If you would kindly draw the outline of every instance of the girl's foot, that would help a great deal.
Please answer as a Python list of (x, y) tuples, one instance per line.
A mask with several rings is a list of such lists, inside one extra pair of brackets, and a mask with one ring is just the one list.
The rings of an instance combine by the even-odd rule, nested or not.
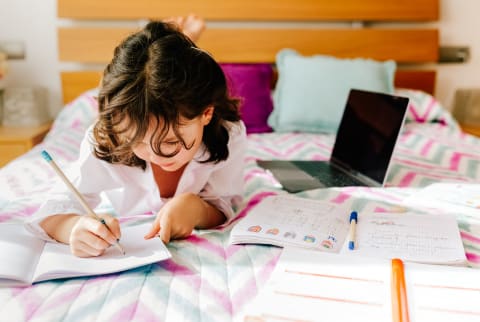
[(183, 33), (187, 36), (194, 42), (198, 41), (202, 32), (204, 31), (205, 27), (205, 23), (202, 18), (198, 16), (193, 14), (189, 14), (188, 16), (184, 17), (175, 17), (169, 18), (164, 21), (169, 22), (176, 24)]
[(187, 35), (193, 42), (197, 42), (205, 28), (205, 24), (204, 20), (200, 17), (196, 15), (192, 14), (189, 15), (183, 19), (183, 24), (181, 28), (185, 35)]

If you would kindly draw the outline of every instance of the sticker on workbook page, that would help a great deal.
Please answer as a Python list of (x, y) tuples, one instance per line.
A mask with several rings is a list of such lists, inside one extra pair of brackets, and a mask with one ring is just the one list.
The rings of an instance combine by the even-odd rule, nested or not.
[(305, 235), (303, 239), (305, 242), (310, 243), (314, 243), (316, 239), (314, 236), (310, 235)]
[(335, 245), (337, 242), (337, 238), (335, 236), (331, 235), (330, 235), (326, 238), (328, 239), (323, 240), (320, 244), (322, 247), (328, 249), (332, 249)]
[(278, 235), (279, 231), (279, 229), (277, 228), (270, 228), (272, 229), (268, 229), (266, 232), (266, 234)]
[(262, 229), (262, 227), (258, 225), (254, 225), (256, 226), (250, 226), (248, 229), (249, 232), (254, 232), (256, 233), (261, 231)]

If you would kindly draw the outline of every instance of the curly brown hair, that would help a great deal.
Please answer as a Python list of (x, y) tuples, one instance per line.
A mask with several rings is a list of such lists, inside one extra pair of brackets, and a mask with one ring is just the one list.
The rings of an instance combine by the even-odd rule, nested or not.
[[(163, 154), (160, 148), (160, 144), (171, 128), (183, 146), (188, 148), (178, 131), (181, 116), (190, 120), (202, 114), (208, 106), (214, 106), (213, 119), (204, 127), (203, 141), (209, 154), (208, 158), (201, 162), (218, 162), (227, 158), (229, 153), (227, 145), (229, 138), (228, 132), (224, 125), (226, 121), (236, 122), (240, 120), (238, 100), (229, 96), (225, 76), (221, 68), (211, 55), (200, 49), (186, 36), (173, 25), (162, 22), (151, 22), (140, 31), (129, 36), (115, 49), (113, 59), (105, 69), (98, 96), (99, 110), (99, 117), (94, 127), (93, 133), (96, 141), (94, 152), (97, 158), (113, 163), (146, 168), (146, 162), (135, 155), (132, 151), (132, 147), (145, 136), (152, 117), (156, 118), (157, 124), (161, 124), (152, 137), (150, 144), (155, 153), (167, 157), (173, 156)], [(124, 134), (128, 131), (130, 138), (126, 140)]]

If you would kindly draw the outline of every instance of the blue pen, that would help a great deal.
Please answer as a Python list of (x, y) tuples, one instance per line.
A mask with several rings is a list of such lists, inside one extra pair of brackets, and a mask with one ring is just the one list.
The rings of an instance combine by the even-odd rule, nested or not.
[(350, 220), (349, 239), (348, 247), (350, 250), (354, 250), (355, 244), (355, 238), (356, 224), (358, 219), (357, 218), (358, 215), (356, 211), (352, 211), (350, 215)]
[[(50, 164), (57, 174), (63, 181), (72, 192), (77, 199), (81, 204), (90, 216), (100, 221), (104, 225), (108, 228), (104, 219), (98, 216), (91, 208), (80, 193), (72, 184), (62, 171), (57, 165), (48, 153), (47, 151), (43, 150), (41, 153), (45, 161)], [(125, 255), (125, 251), (118, 241), (114, 244), (122, 254)]]

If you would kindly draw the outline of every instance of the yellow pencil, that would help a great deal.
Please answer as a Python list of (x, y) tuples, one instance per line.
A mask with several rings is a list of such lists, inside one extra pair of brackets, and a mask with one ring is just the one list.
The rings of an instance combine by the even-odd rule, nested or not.
[[(47, 151), (43, 150), (41, 153), (43, 158), (49, 163), (57, 174), (63, 181), (71, 191), (84, 208), (87, 213), (92, 217), (99, 221), (109, 229), (104, 219), (98, 216), (91, 208), (87, 203), (81, 194), (73, 185), (58, 166), (53, 160)], [(124, 249), (118, 241), (114, 244), (120, 252), (125, 255)]]

